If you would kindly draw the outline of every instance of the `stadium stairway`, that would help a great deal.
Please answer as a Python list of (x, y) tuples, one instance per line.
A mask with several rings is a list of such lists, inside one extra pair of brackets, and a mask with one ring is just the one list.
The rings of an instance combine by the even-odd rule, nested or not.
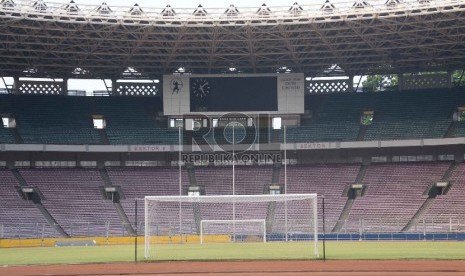
[(361, 124), (359, 130), (357, 137), (357, 141), (364, 141), (366, 132), (367, 132), (368, 126), (366, 125)]
[[(113, 205), (120, 219), (122, 224), (127, 232), (131, 235), (136, 235), (136, 232), (130, 222), (120, 202), (119, 197), (117, 200), (113, 200)], [(105, 168), (104, 167), (100, 169), (99, 168), (100, 177), (101, 175), (105, 187), (113, 187), (113, 185), (109, 176)]]
[[(47, 221), (60, 235), (64, 237), (69, 238), (70, 236), (56, 220), (42, 203), (42, 197), (39, 195), (40, 191), (36, 190), (39, 188), (34, 188), (32, 196), (29, 198), (23, 197), (24, 201), (25, 200), (31, 201), (37, 208)], [(12, 173), (18, 182), (21, 188), (28, 187), (32, 188), (28, 184), (21, 174), (17, 169), (11, 169)]]
[[(331, 232), (334, 233), (340, 232), (350, 214), (351, 209), (355, 201), (356, 197), (351, 197), (348, 193), (347, 196), (347, 200), (345, 205), (336, 224), (332, 230)], [(364, 179), (367, 169), (367, 165), (362, 164), (356, 178), (356, 183), (362, 183)]]
[[(465, 163), (461, 160), (455, 160), (459, 164), (447, 181), (451, 184), (445, 191), (443, 190), (436, 198), (433, 205), (428, 210), (428, 212), (418, 219), (417, 228), (426, 229), (428, 232), (429, 229), (438, 230), (438, 225), (443, 225), (439, 228), (443, 231), (456, 231), (463, 232), (463, 226), (460, 222), (465, 220)], [(426, 224), (430, 224), (430, 226), (426, 226)]]
[[(193, 206), (194, 218), (197, 234), (200, 234), (202, 217), (201, 215), (201, 211), (198, 203), (192, 203), (194, 204)], [(190, 163), (189, 162), (186, 166), (187, 171), (189, 179), (189, 183), (191, 187), (198, 187), (195, 174), (195, 168), (194, 164)]]
[(23, 144), (24, 142), (20, 134), (16, 128), (11, 128), (9, 129), (11, 134), (15, 140), (16, 143), (19, 144)]
[(454, 137), (460, 124), (458, 121), (452, 121), (443, 138), (450, 138)]
[[(437, 194), (429, 194), (428, 197), (422, 205), (407, 224), (402, 228), (401, 232), (406, 232), (408, 231), (416, 224), (420, 217), (422, 217), (429, 209), (434, 203), (434, 202), (436, 198)], [(455, 170), (458, 166), (458, 163), (454, 162), (453, 162), (446, 171), (441, 179), (441, 181), (448, 181), (451, 176)]]
[(100, 139), (103, 145), (108, 145), (110, 144), (107, 133), (106, 133), (105, 129), (99, 129), (97, 130), (100, 137)]
[[(269, 204), (268, 202), (266, 221), (266, 232), (270, 234), (273, 228), (274, 218), (275, 214), (276, 202), (270, 202)], [(272, 185), (279, 185), (279, 181), (281, 169), (281, 163), (275, 163), (273, 167), (272, 175), (272, 179), (271, 181)], [(267, 189), (267, 185), (265, 185), (264, 190), (265, 192)]]

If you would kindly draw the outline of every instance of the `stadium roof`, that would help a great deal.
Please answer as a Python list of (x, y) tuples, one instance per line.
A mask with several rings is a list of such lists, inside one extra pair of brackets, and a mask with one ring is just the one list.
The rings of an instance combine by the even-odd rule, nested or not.
[(229, 72), (266, 73), (280, 71), (304, 72), (308, 76), (339, 74), (355, 75), (379, 73), (393, 73), (465, 69), (465, 0), (408, 0), (366, 1), (358, 0), (347, 3), (326, 2), (319, 5), (306, 6), (296, 3), (290, 7), (274, 7), (240, 8), (232, 5), (223, 9), (205, 9), (200, 5), (195, 9), (180, 9), (169, 6), (158, 8), (146, 8), (136, 5), (129, 7), (111, 7), (104, 3), (99, 6), (80, 5), (72, 1), (66, 5), (41, 1), (0, 0), (0, 76), (31, 76), (61, 78), (75, 77), (96, 78), (156, 78), (179, 70), (190, 73), (218, 73)]

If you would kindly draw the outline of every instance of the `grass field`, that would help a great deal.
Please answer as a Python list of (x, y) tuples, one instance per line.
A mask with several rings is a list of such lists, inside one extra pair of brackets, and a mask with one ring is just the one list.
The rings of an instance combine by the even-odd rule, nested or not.
[[(235, 260), (294, 259), (314, 259), (312, 243), (298, 242), (283, 243), (279, 242), (266, 243), (268, 244), (258, 243), (234, 244), (212, 244), (202, 245), (194, 244), (156, 245), (153, 252), (154, 256), (153, 261), (162, 260)], [(433, 242), (429, 241), (411, 242), (371, 242), (350, 241), (345, 242), (326, 242), (326, 259), (341, 259), (380, 260), (387, 259), (465, 259), (465, 242)], [(134, 261), (134, 246), (123, 246), (60, 247), (20, 248), (0, 249), (0, 265), (53, 264), (124, 262)], [(143, 255), (143, 249), (141, 245), (138, 249), (138, 261), (145, 261)], [(320, 258), (322, 258), (322, 246), (320, 242)]]

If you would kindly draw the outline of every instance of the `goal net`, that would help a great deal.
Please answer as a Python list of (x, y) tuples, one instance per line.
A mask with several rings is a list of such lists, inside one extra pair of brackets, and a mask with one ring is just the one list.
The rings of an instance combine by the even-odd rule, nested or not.
[[(200, 243), (202, 244), (209, 241), (208, 237), (220, 235), (221, 236), (225, 235), (231, 237), (225, 241), (229, 240), (245, 242), (266, 242), (266, 219), (248, 219), (246, 220), (202, 220), (200, 224)], [(203, 239), (206, 235), (207, 239)]]
[[(317, 194), (283, 194), (281, 195), (229, 195), (207, 196), (145, 196), (145, 258), (168, 259), (168, 252), (177, 252), (170, 259), (209, 259), (206, 254), (213, 250), (203, 250), (209, 245), (216, 245), (217, 251), (214, 258), (231, 258), (221, 254), (228, 252), (244, 258), (244, 254), (238, 253), (241, 249), (239, 244), (248, 244), (247, 253), (252, 255), (255, 249), (265, 258), (278, 258), (278, 252), (297, 252), (300, 247), (302, 252), (294, 258), (318, 257), (318, 239)], [(193, 256), (180, 256), (193, 248), (195, 248)], [(291, 245), (297, 242), (301, 242), (299, 246)], [(221, 244), (230, 244), (222, 249)], [(173, 246), (180, 247), (173, 250)], [(253, 258), (259, 256), (249, 256)]]

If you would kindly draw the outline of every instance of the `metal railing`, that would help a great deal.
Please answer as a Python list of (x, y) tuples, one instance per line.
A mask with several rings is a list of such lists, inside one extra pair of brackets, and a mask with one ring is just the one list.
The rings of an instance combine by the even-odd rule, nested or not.
[[(427, 217), (418, 221), (409, 231), (401, 232), (401, 230), (406, 224), (408, 220), (404, 218), (383, 219), (366, 219), (364, 218), (344, 221), (344, 225), (340, 231), (336, 233), (331, 233), (331, 228), (337, 221), (326, 221), (327, 228), (324, 232), (329, 239), (359, 239), (366, 240), (377, 239), (382, 240), (422, 239), (428, 237), (433, 240), (435, 236), (440, 236), (444, 239), (448, 237), (451, 239), (456, 239), (458, 234), (462, 235), (465, 239), (465, 218), (445, 217)], [(81, 222), (77, 222), (61, 225), (66, 232), (72, 237), (111, 237), (130, 236), (123, 224), (106, 221), (101, 223)], [(7, 239), (42, 238), (57, 238), (61, 236), (55, 230), (53, 226), (45, 223), (19, 223), (17, 224), (0, 224), (0, 238)], [(154, 234), (163, 235), (169, 235), (176, 231), (168, 227), (156, 228), (152, 230)], [(195, 233), (196, 228), (194, 224), (186, 223), (183, 227), (183, 233)], [(140, 222), (137, 226), (137, 231), (139, 235), (144, 235), (144, 223)], [(324, 234), (323, 233), (322, 225), (320, 221), (320, 235)]]
[[(108, 237), (131, 236), (126, 230), (125, 225), (112, 223), (108, 221), (100, 223), (82, 222), (76, 222), (68, 224), (60, 225), (65, 231), (68, 234), (72, 237)], [(54, 226), (47, 223), (19, 223), (17, 224), (0, 224), (0, 238), (7, 239), (44, 238), (58, 238), (62, 236), (55, 230)], [(138, 224), (137, 230), (140, 236), (144, 234), (144, 224), (142, 222)]]
[(317, 19), (323, 17), (355, 15), (371, 13), (396, 16), (397, 12), (413, 11), (417, 13), (432, 13), (436, 9), (445, 9), (449, 11), (451, 7), (462, 9), (463, 0), (427, 0), (419, 1), (415, 0), (397, 1), (374, 0), (370, 1), (336, 1), (329, 3), (322, 2), (317, 4), (284, 6), (238, 7), (233, 6), (218, 8), (199, 7), (195, 8), (167, 7), (114, 6), (102, 5), (92, 5), (65, 3), (32, 0), (14, 1), (15, 4), (4, 4), (0, 7), (0, 11), (12, 16), (19, 15), (28, 15), (41, 20), (75, 21), (77, 17), (90, 21), (101, 20), (100, 22), (123, 24), (149, 24), (164, 21), (206, 22), (210, 21), (277, 20), (295, 18), (302, 18)]
[[(410, 220), (411, 218), (395, 217), (390, 219), (372, 219), (362, 218), (343, 221), (343, 226), (338, 233), (345, 234), (352, 233), (350, 234), (379, 233), (400, 233)], [(425, 235), (429, 233), (465, 233), (465, 218), (461, 217), (426, 217), (417, 221), (409, 230), (403, 233), (421, 233)], [(337, 221), (327, 223), (327, 225), (335, 225)], [(328, 234), (333, 229), (325, 229)]]

